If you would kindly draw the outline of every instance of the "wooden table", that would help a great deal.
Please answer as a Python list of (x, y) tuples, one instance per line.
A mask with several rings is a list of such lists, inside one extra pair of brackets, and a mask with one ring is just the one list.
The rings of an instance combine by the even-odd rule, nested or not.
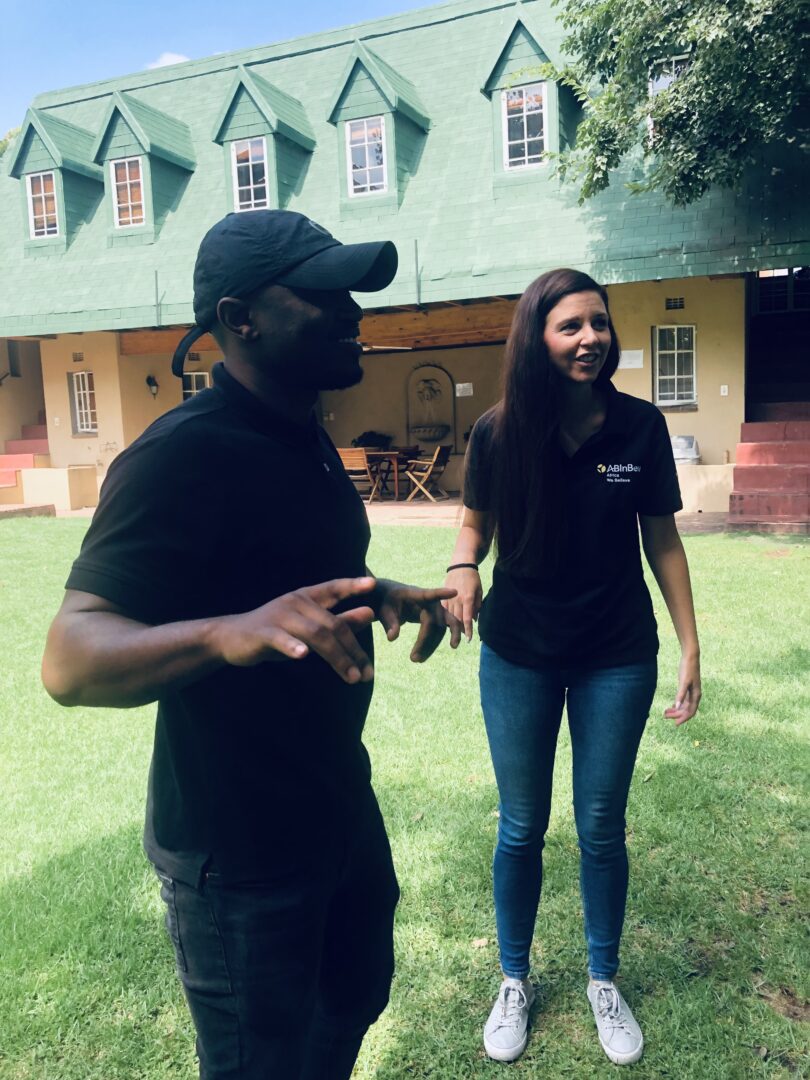
[(399, 501), (399, 466), (401, 459), (403, 464), (407, 463), (407, 457), (403, 457), (400, 451), (394, 448), (389, 450), (367, 450), (366, 454), (371, 466), (379, 469), (386, 460), (392, 465), (393, 476), (394, 501)]

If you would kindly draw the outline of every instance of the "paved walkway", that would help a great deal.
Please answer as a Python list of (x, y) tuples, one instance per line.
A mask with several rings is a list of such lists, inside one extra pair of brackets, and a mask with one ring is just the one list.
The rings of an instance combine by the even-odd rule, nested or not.
[[(433, 503), (423, 500), (410, 502), (376, 501), (366, 508), (371, 525), (395, 525), (459, 527), (461, 522), (462, 506), (460, 499), (456, 498)], [(728, 515), (724, 513), (691, 513), (681, 512), (676, 516), (680, 532), (685, 535), (724, 532)], [(0, 517), (54, 515), (53, 507), (42, 507), (6, 506), (0, 505)], [(90, 508), (68, 511), (56, 511), (56, 517), (91, 517), (94, 511)]]
[[(424, 500), (407, 503), (388, 501), (374, 502), (366, 508), (371, 525), (414, 525), (441, 526), (458, 528), (461, 522), (462, 505), (460, 499), (449, 499), (434, 504)], [(686, 535), (724, 532), (727, 518), (726, 513), (694, 513), (680, 512), (676, 517), (680, 533)]]

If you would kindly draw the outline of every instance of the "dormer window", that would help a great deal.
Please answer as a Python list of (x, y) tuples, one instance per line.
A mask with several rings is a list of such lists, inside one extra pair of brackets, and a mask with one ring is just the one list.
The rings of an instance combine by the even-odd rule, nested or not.
[(59, 236), (59, 232), (54, 171), (30, 174), (26, 178), (28, 198), (29, 218), (29, 234), (31, 239)]
[(347, 175), (349, 179), (349, 196), (355, 196), (387, 191), (387, 173), (385, 149), (385, 127), (383, 115), (350, 121), (345, 122), (347, 165)]
[(504, 90), (501, 95), (502, 107), (503, 153), (504, 167), (508, 169), (537, 165), (542, 162), (545, 148), (545, 92), (543, 83), (535, 83)]
[(231, 146), (234, 204), (234, 211), (245, 211), (269, 207), (267, 179), (267, 146), (265, 136), (259, 137), (234, 141)]
[(141, 225), (145, 222), (142, 177), (142, 161), (140, 157), (135, 157), (110, 161), (115, 226), (119, 228)]

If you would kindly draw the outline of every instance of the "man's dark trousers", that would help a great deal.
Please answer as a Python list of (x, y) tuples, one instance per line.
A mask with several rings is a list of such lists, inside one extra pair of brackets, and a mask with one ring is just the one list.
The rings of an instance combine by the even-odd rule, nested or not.
[(167, 906), (166, 923), (175, 948), (179, 974), (196, 1028), (201, 1080), (349, 1080), (365, 1032), (386, 1007), (393, 973), (393, 917), (399, 894), (390, 848), (376, 800), (369, 788), (362, 818), (354, 823), (343, 844), (315, 850), (311, 864), (268, 873), (263, 881), (228, 883), (213, 870), (205, 874), (199, 889), (161, 873), (161, 894)]

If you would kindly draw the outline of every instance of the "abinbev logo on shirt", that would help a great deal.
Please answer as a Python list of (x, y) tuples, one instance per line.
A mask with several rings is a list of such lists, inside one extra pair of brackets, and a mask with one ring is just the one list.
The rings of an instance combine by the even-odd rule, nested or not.
[(637, 474), (641, 472), (641, 466), (630, 463), (608, 464), (608, 465), (601, 463), (596, 466), (597, 472), (601, 475), (605, 476), (606, 481), (610, 483), (627, 483), (631, 482), (632, 474)]

